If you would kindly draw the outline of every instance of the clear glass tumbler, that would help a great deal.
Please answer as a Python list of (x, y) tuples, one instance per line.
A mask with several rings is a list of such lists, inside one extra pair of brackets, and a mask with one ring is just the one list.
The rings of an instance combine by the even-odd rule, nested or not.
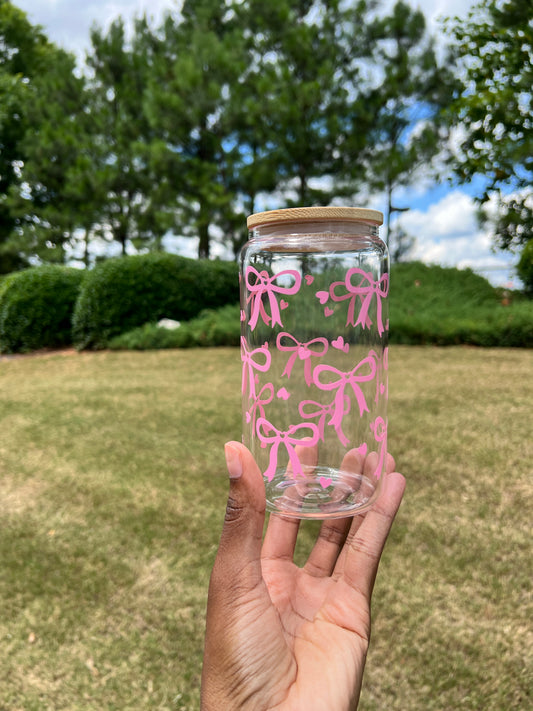
[(384, 472), (387, 442), (387, 355), (389, 274), (387, 248), (377, 233), (384, 217), (375, 210), (356, 208), (318, 207), (277, 210), (251, 215), (247, 221), (251, 237), (241, 252), (240, 265), (243, 439), (264, 474), (268, 510), (302, 518), (331, 518), (365, 512), (376, 500)]

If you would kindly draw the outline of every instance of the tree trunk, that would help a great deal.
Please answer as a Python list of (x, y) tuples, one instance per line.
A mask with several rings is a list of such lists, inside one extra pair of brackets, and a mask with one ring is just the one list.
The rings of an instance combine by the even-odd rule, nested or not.
[(299, 190), (299, 194), (300, 206), (306, 206), (307, 188), (307, 181), (305, 173), (302, 171), (300, 171), (299, 176), (300, 183)]
[(202, 220), (200, 224), (198, 229), (199, 235), (199, 240), (198, 255), (199, 259), (208, 259), (210, 251), (209, 226), (209, 222)]
[(85, 228), (84, 233), (84, 250), (83, 261), (85, 266), (85, 270), (89, 268), (89, 232), (88, 228)]

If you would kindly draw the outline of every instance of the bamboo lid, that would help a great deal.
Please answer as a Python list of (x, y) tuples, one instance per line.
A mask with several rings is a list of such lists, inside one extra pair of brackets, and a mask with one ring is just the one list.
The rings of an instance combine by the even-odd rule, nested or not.
[(251, 229), (260, 225), (280, 223), (334, 221), (345, 221), (363, 222), (378, 225), (383, 225), (383, 214), (377, 210), (353, 207), (310, 207), (279, 209), (252, 214), (247, 219), (247, 227)]

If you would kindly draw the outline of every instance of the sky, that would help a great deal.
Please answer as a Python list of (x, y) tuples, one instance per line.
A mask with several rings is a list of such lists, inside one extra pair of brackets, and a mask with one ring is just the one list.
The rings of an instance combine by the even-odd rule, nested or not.
[[(410, 208), (401, 215), (401, 227), (417, 239), (410, 257), (427, 263), (463, 268), (470, 267), (490, 280), (492, 284), (513, 287), (520, 286), (513, 269), (517, 257), (507, 252), (493, 251), (490, 228), (478, 226), (472, 186), (451, 186), (445, 181), (434, 185), (421, 177), (417, 184), (395, 194), (395, 205)], [(181, 0), (12, 0), (14, 4), (26, 12), (31, 22), (42, 25), (47, 36), (58, 45), (76, 53), (81, 62), (88, 47), (90, 27), (96, 23), (104, 28), (120, 14), (125, 20), (144, 13), (156, 23), (165, 12), (179, 9)], [(421, 9), (425, 14), (429, 30), (438, 38), (441, 33), (439, 19), (444, 16), (465, 17), (477, 0), (407, 0), (413, 7)], [(169, 248), (191, 257), (197, 255), (194, 240), (178, 238), (169, 241)], [(381, 195), (368, 195), (363, 206), (384, 210), (384, 201)], [(393, 0), (382, 0), (385, 11), (394, 4)], [(216, 246), (212, 254), (217, 255)]]

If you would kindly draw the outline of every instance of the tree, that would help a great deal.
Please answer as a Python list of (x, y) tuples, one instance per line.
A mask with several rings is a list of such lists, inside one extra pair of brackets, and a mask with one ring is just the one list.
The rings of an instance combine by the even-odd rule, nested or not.
[(75, 245), (77, 228), (84, 227), (89, 230), (95, 222), (95, 198), (98, 193), (96, 184), (82, 191), (83, 180), (80, 170), (90, 143), (87, 137), (88, 118), (86, 112), (84, 79), (75, 74), (75, 61), (73, 56), (57, 48), (54, 53), (54, 59), (40, 75), (34, 78), (25, 100), (26, 131), (20, 142), (24, 156), (18, 182), (10, 187), (7, 203), (16, 221), (8, 242), (25, 258), (37, 257), (44, 262), (64, 262), (67, 257), (66, 247)]
[(168, 197), (172, 199), (178, 212), (178, 224), (182, 234), (199, 237), (198, 257), (208, 258), (215, 228), (232, 221), (235, 199), (235, 185), (234, 174), (238, 151), (229, 107), (232, 102), (232, 94), (245, 68), (245, 57), (241, 30), (231, 3), (217, 0), (184, 0), (179, 23), (172, 15), (167, 15), (160, 32), (161, 39), (154, 57), (154, 68), (146, 101), (146, 109), (153, 135), (151, 146), (153, 162), (165, 177)]
[(428, 35), (423, 14), (400, 0), (394, 6), (390, 15), (374, 21), (370, 30), (374, 46), (373, 57), (375, 84), (365, 91), (371, 129), (366, 146), (363, 151), (367, 183), (370, 187), (384, 192), (386, 198), (385, 221), (385, 239), (389, 245), (392, 213), (406, 209), (395, 206), (393, 199), (394, 190), (412, 183), (422, 171), (426, 171), (442, 150), (448, 135), (447, 127), (441, 117), (442, 109), (451, 103), (458, 85), (452, 73), (444, 63), (438, 61), (432, 37)]
[[(259, 166), (266, 166), (277, 172), (276, 189), (282, 192), (286, 204), (310, 205), (327, 203), (345, 192), (347, 167), (357, 163), (357, 154), (348, 150), (348, 138), (357, 122), (357, 134), (364, 143), (367, 128), (361, 120), (361, 110), (357, 103), (359, 76), (358, 60), (367, 55), (368, 46), (364, 40), (367, 11), (367, 3), (361, 2), (347, 8), (337, 0), (250, 0), (247, 6), (252, 59), (248, 81), (259, 90), (253, 96), (260, 96), (261, 113), (257, 117), (257, 124), (262, 132), (263, 149), (249, 143), (253, 154), (264, 152)], [(357, 173), (352, 169), (352, 179), (348, 192), (353, 193), (353, 178)]]
[(120, 17), (112, 23), (105, 36), (100, 28), (93, 28), (91, 35), (92, 47), (86, 62), (91, 72), (88, 77), (88, 112), (92, 123), (93, 163), (94, 180), (103, 194), (98, 209), (99, 235), (117, 242), (125, 255), (129, 244), (139, 248), (160, 248), (162, 238), (172, 222), (160, 198), (159, 177), (151, 162), (149, 147), (153, 134), (143, 106), (151, 67), (154, 38), (145, 18), (138, 18), (135, 24), (135, 31), (130, 47), (127, 41), (123, 22)]
[[(449, 111), (450, 124), (459, 127), (463, 135), (453, 165), (456, 177), (463, 183), (471, 182), (476, 176), (482, 176), (484, 184), (477, 197), (482, 209), (482, 219), (494, 221), (495, 244), (502, 249), (514, 250), (527, 243), (533, 235), (533, 101), (531, 89), (533, 85), (533, 17), (530, 0), (483, 0), (469, 14), (466, 20), (457, 18), (448, 22), (448, 30), (453, 38), (461, 72), (464, 77), (463, 91)], [(490, 217), (489, 201), (497, 203), (496, 217)]]
[(8, 196), (13, 187), (19, 184), (25, 157), (23, 143), (28, 127), (26, 107), (33, 88), (33, 82), (53, 64), (57, 50), (47, 39), (40, 27), (31, 25), (24, 13), (7, 0), (0, 0), (0, 273), (7, 272), (26, 264), (25, 260), (19, 255), (17, 247), (12, 241), (7, 242), (18, 222), (9, 203)]

